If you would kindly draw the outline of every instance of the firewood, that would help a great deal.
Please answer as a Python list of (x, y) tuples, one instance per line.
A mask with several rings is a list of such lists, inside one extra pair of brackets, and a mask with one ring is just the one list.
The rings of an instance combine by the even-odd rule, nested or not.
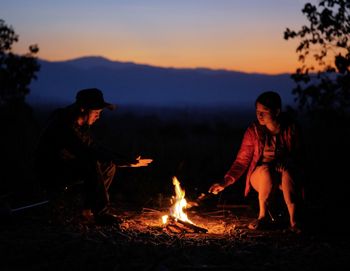
[(183, 229), (182, 229), (176, 225), (172, 224), (168, 224), (166, 227), (166, 229), (167, 229), (172, 233), (182, 233), (183, 231)]
[(208, 230), (204, 228), (197, 226), (188, 222), (183, 221), (181, 220), (177, 220), (177, 222), (182, 224), (187, 227), (194, 230), (194, 232), (202, 233), (206, 233)]
[[(183, 221), (179, 219), (173, 218), (175, 217), (170, 216), (168, 222), (168, 224), (174, 224), (179, 227), (185, 228), (186, 230), (191, 232), (194, 233), (206, 233), (208, 230), (204, 228), (200, 227), (185, 221)], [(180, 224), (181, 226), (178, 225)]]

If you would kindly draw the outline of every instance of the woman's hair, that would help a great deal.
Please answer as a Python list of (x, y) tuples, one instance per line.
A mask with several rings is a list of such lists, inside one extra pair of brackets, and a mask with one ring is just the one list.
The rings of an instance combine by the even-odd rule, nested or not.
[(266, 91), (259, 95), (255, 102), (255, 107), (257, 103), (259, 103), (265, 106), (271, 110), (271, 111), (276, 112), (276, 111), (281, 109), (282, 105), (282, 103), (281, 98), (279, 94), (273, 91)]

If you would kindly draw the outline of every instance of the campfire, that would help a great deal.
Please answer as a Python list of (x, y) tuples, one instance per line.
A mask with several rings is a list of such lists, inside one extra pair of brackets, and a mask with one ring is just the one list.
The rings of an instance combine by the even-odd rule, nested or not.
[(175, 188), (175, 195), (171, 199), (171, 203), (170, 214), (162, 216), (162, 221), (163, 225), (170, 231), (174, 233), (182, 233), (186, 232), (191, 233), (206, 233), (207, 229), (198, 226), (190, 220), (184, 210), (185, 210), (188, 204), (185, 198), (185, 191), (181, 188), (179, 180), (175, 177), (173, 177), (173, 184)]

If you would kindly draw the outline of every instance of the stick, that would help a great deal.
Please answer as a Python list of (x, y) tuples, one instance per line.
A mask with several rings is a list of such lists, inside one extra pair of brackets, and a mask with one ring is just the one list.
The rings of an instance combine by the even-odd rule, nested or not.
[(218, 204), (217, 207), (220, 208), (250, 208), (250, 206), (249, 205), (245, 205), (229, 204)]
[(12, 212), (14, 212), (30, 208), (37, 206), (43, 205), (48, 203), (49, 201), (47, 200), (45, 201), (44, 201), (33, 204), (26, 206), (21, 207), (14, 209), (12, 209)]
[(201, 194), (196, 200), (192, 201), (189, 202), (190, 207), (187, 207), (187, 209), (191, 209), (191, 208), (199, 206), (204, 201), (212, 198), (216, 196), (217, 195), (215, 195), (211, 193), (207, 194), (201, 193)]
[(154, 212), (159, 212), (157, 213), (161, 212), (161, 211), (154, 209), (143, 207), (142, 209), (143, 211)]

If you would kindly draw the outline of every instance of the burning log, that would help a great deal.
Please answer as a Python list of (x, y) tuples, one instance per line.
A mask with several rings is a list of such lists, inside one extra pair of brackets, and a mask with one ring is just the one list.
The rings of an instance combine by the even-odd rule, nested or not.
[(168, 225), (166, 226), (175, 226), (181, 229), (181, 228), (188, 232), (195, 233), (206, 233), (208, 230), (204, 228), (200, 227), (188, 222), (184, 221), (180, 219), (177, 219), (172, 216), (170, 216), (168, 220)]

